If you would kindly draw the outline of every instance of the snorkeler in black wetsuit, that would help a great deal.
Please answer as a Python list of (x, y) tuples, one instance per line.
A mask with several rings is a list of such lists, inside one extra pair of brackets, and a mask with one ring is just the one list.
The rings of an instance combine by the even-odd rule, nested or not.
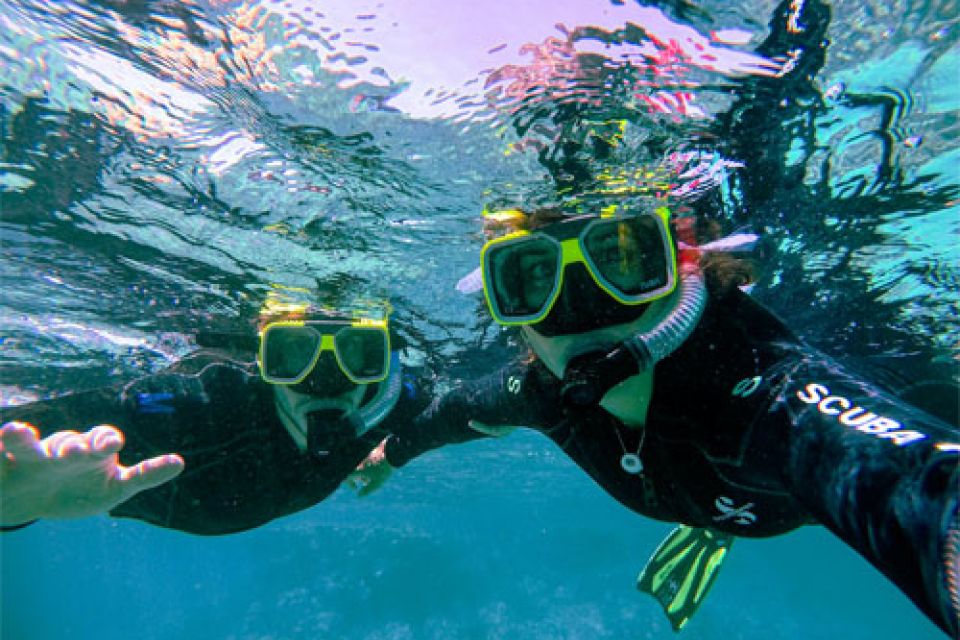
[[(685, 294), (659, 298), (633, 282), (634, 292), (602, 274), (603, 249), (591, 258), (586, 240), (576, 248), (563, 246), (590, 222), (570, 223), (571, 232), (558, 223), (542, 229), (557, 242), (542, 237), (526, 243), (527, 251), (484, 260), (483, 281), (491, 314), (503, 324), (521, 325), (537, 361), (520, 361), (435, 402), (429, 410), (445, 432), (414, 431), (389, 437), (386, 460), (400, 466), (427, 448), (503, 433), (520, 424), (544, 432), (612, 496), (640, 514), (697, 528), (682, 527), (657, 550), (637, 585), (659, 598), (676, 629), (688, 620), (707, 591), (734, 536), (768, 536), (786, 532), (806, 523), (822, 523), (881, 570), (948, 634), (957, 634), (960, 601), (958, 433), (956, 427), (931, 417), (848, 372), (795, 338), (776, 317), (733, 286), (718, 286), (716, 277), (698, 302), (694, 286), (673, 305), (684, 316), (661, 331), (655, 317), (671, 315), (656, 307)], [(812, 110), (819, 101), (812, 82), (825, 57), (830, 10), (823, 1), (780, 2), (760, 53), (787, 62), (779, 76), (746, 80), (742, 98), (718, 124), (718, 134), (738, 145), (734, 157), (750, 161), (741, 194), (753, 204), (766, 200), (774, 186), (786, 182), (799, 188), (803, 181), (782, 171), (794, 137), (784, 138), (782, 130), (799, 131), (811, 154)], [(560, 194), (589, 191), (592, 175), (582, 147), (559, 141), (554, 149), (563, 162), (548, 164)], [(627, 265), (647, 249), (627, 242), (613, 253)], [(758, 131), (771, 131), (776, 140), (757, 140)], [(700, 202), (698, 224), (711, 216)], [(687, 240), (691, 248), (716, 236)], [(630, 229), (612, 236), (629, 239)]]
[[(769, 473), (755, 468), (757, 449), (752, 446), (750, 428), (762, 402), (769, 401), (769, 384), (753, 383), (755, 377), (783, 369), (785, 360), (796, 352), (787, 328), (739, 292), (710, 301), (696, 332), (671, 356), (658, 364), (644, 429), (632, 429), (605, 410), (566, 406), (562, 397), (563, 383), (541, 361), (524, 358), (439, 400), (430, 407), (431, 423), (447, 427), (445, 432), (424, 428), (390, 436), (385, 452), (388, 462), (399, 467), (432, 446), (477, 438), (501, 425), (523, 425), (542, 432), (554, 441), (614, 498), (642, 515), (665, 521), (712, 528), (742, 536), (779, 535), (813, 519), (783, 488), (763, 479)], [(723, 495), (737, 505), (753, 504), (737, 517), (724, 518), (715, 503)], [(632, 454), (642, 459), (639, 472), (623, 468), (621, 459)], [(733, 394), (736, 386), (746, 380), (758, 389), (745, 398)], [(683, 384), (666, 385), (659, 380), (683, 380)]]
[[(252, 349), (206, 348), (191, 354), (167, 370), (118, 387), (87, 392), (2, 410), (2, 422), (19, 421), (35, 424), (43, 437), (57, 430), (103, 424), (118, 425), (126, 442), (118, 457), (124, 465), (169, 451), (182, 456), (183, 471), (175, 479), (139, 493), (109, 510), (112, 516), (137, 518), (160, 526), (209, 535), (243, 531), (312, 506), (329, 496), (385, 438), (390, 429), (403, 427), (426, 406), (419, 376), (400, 369), (395, 335), (392, 341), (393, 353), (374, 342), (372, 376), (345, 375), (352, 347), (346, 340), (337, 355), (321, 352), (316, 332), (304, 338), (292, 332), (310, 329), (281, 322), (272, 333), (268, 324), (262, 341), (274, 349), (260, 352), (259, 362), (277, 363), (272, 378), (260, 364)], [(386, 333), (380, 326), (364, 326), (347, 329), (372, 335), (373, 341)], [(306, 360), (289, 362), (278, 359), (285, 350), (305, 354)], [(338, 330), (352, 322), (324, 317), (322, 323)], [(3, 525), (22, 524), (4, 518)], [(283, 371), (292, 364), (298, 371)], [(353, 368), (361, 374), (361, 362)]]
[[(826, 356), (799, 342), (777, 318), (736, 288), (725, 292), (711, 291), (696, 329), (672, 354), (657, 363), (647, 386), (646, 415), (642, 425), (630, 425), (600, 406), (573, 406), (563, 398), (565, 382), (540, 361), (520, 361), (436, 401), (429, 410), (431, 425), (446, 425), (446, 432), (424, 429), (389, 436), (385, 452), (388, 463), (399, 467), (429, 448), (497, 433), (501, 425), (523, 425), (546, 434), (615, 499), (644, 516), (741, 537), (761, 537), (782, 534), (804, 524), (822, 523), (882, 571), (946, 632), (954, 634), (957, 625), (960, 528), (958, 513), (960, 432), (843, 370)], [(594, 294), (580, 309), (589, 309), (587, 323), (603, 324), (605, 307)], [(530, 342), (535, 352), (549, 356), (550, 346), (535, 337)], [(588, 346), (587, 358), (603, 358), (607, 351)], [(579, 308), (561, 294), (556, 306)], [(678, 628), (692, 612), (695, 604), (677, 622)], [(524, 328), (530, 338), (536, 330), (535, 325)]]

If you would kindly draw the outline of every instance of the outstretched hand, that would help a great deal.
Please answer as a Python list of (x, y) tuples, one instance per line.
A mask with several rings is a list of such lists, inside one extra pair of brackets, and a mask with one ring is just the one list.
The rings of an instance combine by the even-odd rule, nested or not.
[(172, 454), (155, 457), (130, 467), (121, 466), (117, 455), (124, 445), (123, 433), (115, 427), (107, 425), (96, 426), (85, 433), (73, 431), (59, 431), (41, 440), (37, 429), (28, 423), (10, 421), (0, 429), (0, 524), (7, 526), (19, 524), (39, 518), (76, 518), (106, 512), (140, 492), (171, 480), (182, 472), (185, 461), (178, 455)]
[(386, 459), (385, 449), (387, 441), (386, 437), (379, 445), (370, 452), (345, 481), (348, 486), (357, 492), (358, 497), (365, 497), (380, 488), (392, 474), (393, 468)]

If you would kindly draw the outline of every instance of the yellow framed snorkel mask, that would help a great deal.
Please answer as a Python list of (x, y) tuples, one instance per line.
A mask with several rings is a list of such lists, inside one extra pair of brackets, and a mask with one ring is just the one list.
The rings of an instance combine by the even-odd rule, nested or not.
[(324, 351), (332, 351), (340, 371), (354, 384), (368, 384), (382, 382), (389, 374), (391, 347), (387, 320), (365, 319), (323, 319), (289, 319), (270, 322), (261, 329), (258, 362), (262, 380), (275, 385), (295, 385), (305, 380), (316, 367)]
[(669, 209), (660, 206), (655, 212), (627, 217), (582, 216), (552, 224), (540, 230), (515, 232), (487, 242), (481, 252), (481, 272), (485, 297), (493, 318), (503, 325), (531, 325), (541, 322), (550, 313), (562, 290), (566, 268), (573, 263), (581, 263), (599, 288), (622, 305), (637, 305), (654, 301), (673, 292), (677, 284), (677, 255), (669, 224)]

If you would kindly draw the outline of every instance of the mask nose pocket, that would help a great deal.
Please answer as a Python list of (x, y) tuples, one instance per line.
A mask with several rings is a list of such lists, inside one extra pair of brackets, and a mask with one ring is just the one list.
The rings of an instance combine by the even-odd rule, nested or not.
[(337, 396), (355, 387), (354, 383), (349, 380), (340, 369), (332, 353), (323, 352), (316, 365), (307, 377), (300, 383), (294, 387), (295, 391), (319, 397), (332, 397)]
[(583, 263), (575, 263), (568, 266), (564, 274), (564, 283), (550, 315), (558, 313), (564, 316), (574, 314), (579, 315), (588, 313), (590, 303), (600, 295), (607, 295), (598, 288), (589, 275)]
[(575, 263), (568, 266), (564, 274), (563, 286), (553, 308), (543, 321), (536, 325), (537, 332), (545, 336), (551, 336), (575, 334), (633, 321), (641, 315), (648, 305), (629, 306), (621, 304), (596, 284), (583, 264)]

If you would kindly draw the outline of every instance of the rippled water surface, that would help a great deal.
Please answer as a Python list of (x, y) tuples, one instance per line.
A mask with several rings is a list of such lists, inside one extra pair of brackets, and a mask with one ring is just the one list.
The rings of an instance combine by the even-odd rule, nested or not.
[[(678, 213), (709, 210), (727, 230), (758, 233), (761, 273), (753, 291), (810, 341), (832, 353), (920, 378), (955, 379), (960, 330), (957, 4), (952, 1), (807, 3), (807, 23), (791, 24), (791, 39), (770, 34), (777, 2), (648, 3), (595, 0), (275, 2), (108, 0), (77, 2), (6, 1), (0, 5), (0, 337), (0, 400), (13, 404), (155, 371), (192, 349), (197, 330), (249, 331), (267, 296), (311, 297), (336, 306), (389, 300), (416, 356), (441, 367), (498, 336), (477, 299), (456, 293), (457, 281), (477, 266), (483, 209), (561, 205), (589, 210), (666, 198)], [(3, 638), (582, 638), (673, 637), (657, 606), (633, 590), (634, 575), (665, 529), (617, 507), (538, 437), (526, 434), (511, 443), (483, 443), (437, 453), (395, 475), (387, 489), (362, 502), (345, 493), (305, 513), (235, 537), (204, 539), (109, 520), (45, 524), (3, 539)], [(738, 545), (710, 599), (683, 634), (688, 638), (938, 638), (932, 625), (857, 557), (818, 530)]]

